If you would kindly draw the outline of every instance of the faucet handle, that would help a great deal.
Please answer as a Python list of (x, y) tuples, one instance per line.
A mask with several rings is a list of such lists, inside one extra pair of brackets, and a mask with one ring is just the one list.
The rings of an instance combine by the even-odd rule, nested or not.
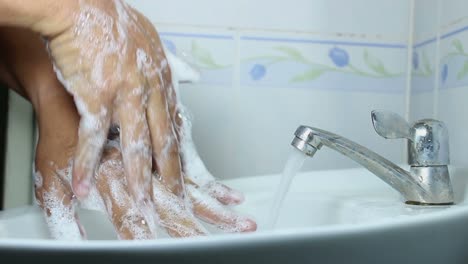
[(449, 135), (447, 127), (442, 121), (431, 119), (423, 119), (413, 123), (411, 134), (412, 139), (408, 146), (408, 163), (413, 166), (442, 166), (450, 164), (449, 151)]
[(378, 110), (374, 110), (371, 114), (373, 125), (376, 132), (381, 136), (387, 139), (391, 139), (404, 138), (411, 139), (411, 129), (409, 123), (402, 117), (394, 112)]
[(411, 126), (406, 120), (394, 112), (375, 110), (371, 113), (373, 125), (377, 133), (381, 136), (388, 139), (404, 138), (408, 139), (408, 163), (412, 166), (439, 166), (448, 165), (450, 161), (449, 156), (449, 147), (448, 130), (444, 123), (440, 121), (432, 119), (423, 119), (416, 122)]

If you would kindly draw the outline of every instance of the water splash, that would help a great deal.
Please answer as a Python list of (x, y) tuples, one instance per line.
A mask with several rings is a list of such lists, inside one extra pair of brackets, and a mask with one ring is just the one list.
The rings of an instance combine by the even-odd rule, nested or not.
[(292, 180), (301, 168), (307, 156), (298, 150), (294, 148), (289, 157), (285, 166), (281, 177), (280, 182), (275, 193), (274, 198), (267, 220), (267, 229), (274, 229), (279, 217), (283, 202), (285, 198), (291, 184)]

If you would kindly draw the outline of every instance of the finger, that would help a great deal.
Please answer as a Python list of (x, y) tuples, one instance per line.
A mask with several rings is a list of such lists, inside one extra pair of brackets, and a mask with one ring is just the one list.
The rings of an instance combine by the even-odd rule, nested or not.
[(151, 182), (152, 178), (151, 169), (152, 164), (151, 153), (151, 144), (145, 109), (147, 103), (143, 94), (138, 92), (126, 95), (125, 103), (120, 103), (118, 116), (120, 121), (120, 135), (122, 150), (122, 154), (127, 182), (128, 189), (137, 203), (143, 203), (145, 200), (150, 201), (152, 189)]
[(185, 174), (186, 179), (202, 187), (203, 191), (207, 193), (220, 202), (225, 205), (236, 205), (241, 203), (245, 200), (243, 194), (224, 185), (216, 182), (214, 178), (207, 169), (197, 152), (194, 142), (192, 141), (191, 130), (191, 121), (189, 115), (185, 109), (180, 106), (178, 112), (179, 125), (178, 125), (181, 144), (183, 170)]
[(75, 148), (77, 134), (76, 130), (79, 118), (73, 105), (73, 101), (60, 86), (50, 86), (50, 92), (54, 91), (63, 91), (63, 96), (57, 95), (54, 99), (54, 104), (43, 103), (42, 107), (36, 108), (36, 113), (38, 117), (39, 133), (39, 139), (36, 151), (35, 164), (35, 193), (36, 201), (44, 211), (46, 222), (48, 226), (52, 237), (56, 239), (73, 240), (79, 240), (86, 237), (84, 229), (80, 223), (75, 211), (75, 205), (73, 192), (71, 188), (71, 161)]
[(43, 210), (49, 231), (52, 238), (62, 240), (80, 240), (87, 237), (85, 231), (82, 225), (80, 224), (79, 219), (75, 211), (75, 204), (73, 200), (73, 194), (70, 187), (69, 182), (65, 179), (67, 174), (69, 174), (67, 170), (53, 172), (53, 170), (49, 168), (49, 169), (36, 170), (34, 175), (35, 181), (35, 191), (36, 201)]
[(181, 198), (175, 195), (160, 182), (158, 181), (153, 181), (154, 195), (154, 199), (159, 219), (159, 225), (165, 228), (169, 235), (173, 237), (189, 237), (209, 234), (206, 230), (197, 220), (186, 206)]
[(78, 142), (75, 155), (73, 169), (73, 178), (72, 185), (74, 193), (76, 194), (78, 198), (82, 198), (87, 197), (96, 166), (100, 159), (100, 155), (107, 136), (110, 124), (110, 114), (106, 105), (101, 102), (98, 102), (95, 98), (91, 99), (89, 94), (87, 97), (81, 97), (75, 93), (74, 97), (76, 105), (81, 116), (78, 135)]
[[(145, 215), (138, 207), (134, 200), (128, 191), (125, 184), (126, 182), (121, 156), (116, 148), (110, 148), (106, 147), (103, 154), (102, 162), (97, 172), (96, 182), (96, 186), (101, 197), (109, 217), (118, 235), (119, 239), (131, 240), (138, 239), (152, 239), (156, 238), (156, 234), (154, 226), (154, 217)], [(151, 215), (155, 215), (154, 211)]]
[(219, 183), (215, 181), (213, 181), (201, 187), (203, 192), (207, 193), (207, 194), (216, 199), (220, 202), (225, 205), (236, 205), (241, 204), (244, 200), (244, 195), (240, 192), (229, 187), (223, 184)]
[(177, 109), (177, 113), (175, 118), (176, 122), (176, 129), (180, 144), (181, 158), (182, 165), (182, 169), (186, 177), (200, 186), (208, 183), (214, 180), (214, 178), (208, 170), (198, 154), (194, 143), (192, 139), (192, 125), (190, 116), (187, 110), (180, 104)]
[(208, 195), (201, 192), (199, 189), (192, 185), (187, 184), (186, 189), (193, 205), (193, 211), (197, 217), (206, 222), (212, 224), (225, 231), (230, 232), (252, 232), (256, 230), (257, 226), (255, 221), (245, 217), (240, 216), (229, 210), (216, 200), (212, 198)]
[(150, 129), (151, 140), (153, 148), (153, 157), (157, 164), (157, 172), (161, 177), (165, 185), (174, 193), (180, 197), (183, 197), (183, 184), (181, 172), (181, 165), (179, 153), (179, 147), (176, 133), (170, 114), (167, 99), (165, 95), (162, 79), (156, 78), (152, 78), (150, 82), (152, 86), (152, 92), (149, 98), (147, 113)]

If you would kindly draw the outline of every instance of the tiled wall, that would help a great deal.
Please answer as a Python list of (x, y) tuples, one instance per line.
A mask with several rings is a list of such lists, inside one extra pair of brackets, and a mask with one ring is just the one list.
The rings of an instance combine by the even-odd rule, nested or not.
[(415, 41), (413, 57), (413, 81), (411, 105), (413, 118), (434, 117), (443, 120), (448, 126), (450, 134), (452, 164), (458, 166), (468, 166), (468, 152), (466, 146), (465, 132), (468, 128), (468, 107), (466, 103), (468, 96), (468, 2), (461, 0), (416, 0)]
[[(199, 84), (182, 86), (182, 99), (195, 115), (194, 136), (202, 157), (215, 175), (221, 178), (228, 178), (281, 172), (290, 150), (289, 143), (296, 126), (306, 124), (336, 132), (367, 146), (393, 161), (402, 163), (403, 143), (398, 140), (385, 140), (376, 135), (371, 126), (370, 111), (374, 109), (392, 110), (413, 120), (433, 116), (446, 122), (450, 131), (452, 165), (468, 166), (468, 150), (464, 133), (468, 128), (468, 107), (465, 102), (468, 96), (468, 2), (464, 0), (259, 0), (195, 0), (127, 0), (154, 21), (168, 48), (200, 69), (203, 77)], [(357, 165), (338, 154), (324, 148), (314, 158), (306, 163), (304, 170), (345, 168)], [(31, 173), (23, 168), (32, 158), (9, 151), (8, 156), (12, 162), (7, 175), (16, 186), (30, 186), (19, 179), (30, 181)], [(8, 135), (8, 142), (29, 144), (32, 135), (17, 132), (27, 130), (17, 127), (30, 126), (31, 112), (16, 117)], [(11, 188), (11, 207), (21, 203), (31, 193)], [(24, 108), (10, 100), (10, 112), (17, 114), (16, 107)], [(411, 69), (411, 80), (405, 77)], [(408, 50), (407, 43), (414, 43)]]
[[(396, 162), (402, 162), (402, 143), (398, 141), (387, 141), (377, 136), (371, 126), (370, 111), (374, 109), (390, 110), (404, 115), (406, 111), (406, 90), (407, 46), (410, 5), (407, 0), (387, 1), (359, 0), (348, 1), (336, 0), (249, 1), (245, 0), (217, 1), (211, 0), (189, 1), (180, 0), (166, 1), (141, 0), (128, 1), (148, 16), (155, 24), (168, 48), (194, 65), (203, 72), (201, 83), (194, 85), (184, 85), (181, 89), (182, 99), (195, 115), (194, 138), (204, 160), (215, 175), (227, 178), (280, 172), (288, 156), (293, 132), (301, 124), (315, 126), (341, 134), (373, 149)], [(330, 169), (356, 166), (354, 163), (329, 150), (324, 149), (306, 164), (306, 169)]]

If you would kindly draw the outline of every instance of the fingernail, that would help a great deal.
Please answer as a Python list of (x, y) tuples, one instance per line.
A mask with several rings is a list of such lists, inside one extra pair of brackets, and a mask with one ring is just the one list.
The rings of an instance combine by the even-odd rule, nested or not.
[(255, 221), (247, 218), (241, 222), (239, 222), (240, 231), (243, 232), (253, 232), (257, 230), (257, 225)]
[(229, 198), (230, 202), (229, 204), (234, 205), (242, 203), (245, 199), (244, 194), (240, 192), (235, 190), (231, 190), (229, 194)]
[(73, 192), (74, 190), (75, 195), (79, 198), (84, 198), (88, 195), (90, 187), (90, 183), (85, 181), (81, 182), (75, 186)]

